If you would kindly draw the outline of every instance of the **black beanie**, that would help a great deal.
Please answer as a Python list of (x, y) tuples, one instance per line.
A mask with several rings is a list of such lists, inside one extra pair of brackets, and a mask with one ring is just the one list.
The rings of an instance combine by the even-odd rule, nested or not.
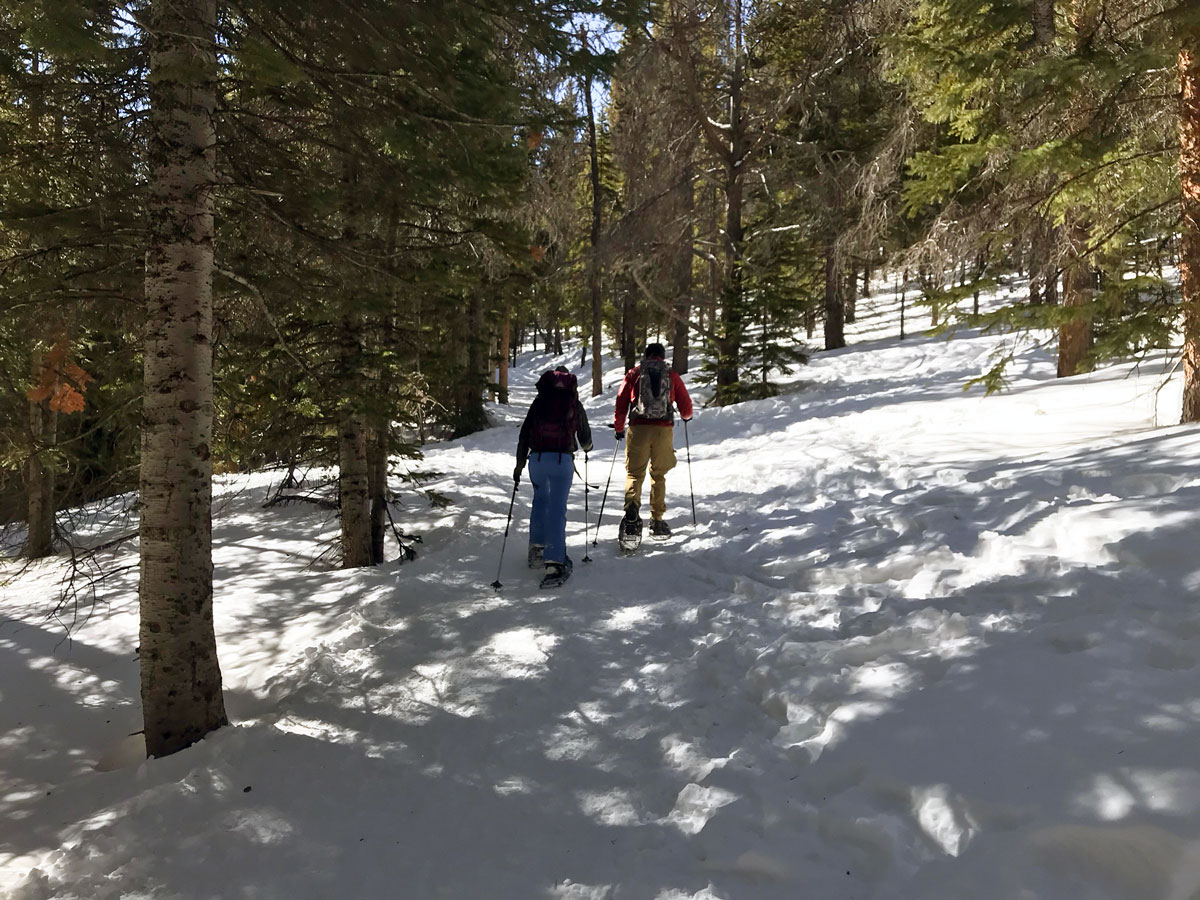
[(663, 344), (655, 342), (656, 343), (651, 343), (646, 346), (644, 355), (646, 358), (655, 357), (665, 358), (665, 349)]

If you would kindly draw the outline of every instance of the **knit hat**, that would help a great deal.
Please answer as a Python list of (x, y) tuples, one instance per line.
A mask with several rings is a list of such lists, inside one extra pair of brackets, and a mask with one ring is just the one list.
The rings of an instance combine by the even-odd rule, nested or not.
[(665, 349), (663, 344), (655, 342), (647, 345), (644, 354), (645, 358), (657, 357), (660, 358), (665, 358)]

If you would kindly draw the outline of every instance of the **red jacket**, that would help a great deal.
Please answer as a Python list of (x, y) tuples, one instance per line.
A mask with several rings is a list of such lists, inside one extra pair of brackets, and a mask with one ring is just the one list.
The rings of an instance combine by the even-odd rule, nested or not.
[[(625, 430), (625, 421), (631, 405), (635, 402), (641, 367), (635, 367), (628, 371), (616, 400), (614, 427), (617, 432)], [(683, 419), (689, 421), (693, 414), (693, 405), (685, 385), (678, 374), (670, 369), (670, 401), (674, 403)], [(672, 427), (673, 421), (649, 420), (634, 416), (629, 419), (632, 426), (647, 424)]]

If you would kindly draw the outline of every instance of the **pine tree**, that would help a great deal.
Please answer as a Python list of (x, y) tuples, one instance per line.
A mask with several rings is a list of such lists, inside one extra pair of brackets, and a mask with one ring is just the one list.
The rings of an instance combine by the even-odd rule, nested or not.
[[(979, 7), (954, 0), (920, 0), (908, 27), (894, 44), (895, 70), (930, 119), (944, 127), (942, 145), (912, 157), (906, 201), (910, 210), (928, 216), (936, 234), (960, 234), (955, 250), (959, 259), (974, 257), (1001, 236), (1015, 252), (1028, 245), (1033, 310), (999, 310), (990, 321), (1059, 329), (1059, 374), (1068, 375), (1088, 369), (1101, 353), (1143, 341), (1156, 331), (1145, 328), (1146, 282), (1125, 280), (1132, 234), (1158, 218), (1159, 211), (1174, 202), (1166, 174), (1170, 124), (1166, 16), (1183, 5), (1165, 0), (1148, 4), (1126, 0), (1040, 0), (1030, 5), (987, 3)], [(1034, 222), (1028, 242), (1013, 226), (1015, 221)], [(1047, 305), (1055, 299), (1059, 274), (1063, 280), (1062, 305)], [(1092, 347), (1097, 328), (1106, 333), (1103, 343)], [(1096, 290), (1104, 274), (1105, 291)]]
[(1178, 43), (1178, 73), (1180, 89), (1179, 114), (1179, 166), (1182, 208), (1180, 256), (1180, 270), (1183, 316), (1183, 354), (1184, 382), (1182, 423), (1200, 422), (1200, 12), (1181, 9), (1174, 28)]
[(0, 421), (12, 425), (0, 427), (0, 469), (23, 471), (24, 516), (28, 523), (26, 555), (37, 557), (53, 552), (54, 514), (61, 506), (129, 489), (128, 475), (135, 453), (129, 435), (136, 424), (131, 399), (138, 360), (120, 351), (110, 360), (104, 350), (112, 345), (123, 348), (137, 325), (130, 303), (140, 292), (141, 246), (134, 159), (140, 136), (137, 118), (116, 116), (134, 97), (140, 49), (116, 28), (108, 3), (81, 3), (62, 16), (33, 8), (0, 10), (0, 31), (5, 37), (0, 70), (0, 150), (8, 163), (0, 180), (1, 317), (12, 338), (0, 345)]
[(148, 245), (146, 260), (147, 311), (140, 500), (141, 507), (140, 648), (144, 729), (148, 756), (164, 756), (188, 746), (226, 723), (213, 621), (211, 533), (212, 455), (212, 280), (214, 241), (213, 193), (216, 176), (214, 115), (217, 83), (216, 0), (156, 2), (150, 7), (150, 115)]

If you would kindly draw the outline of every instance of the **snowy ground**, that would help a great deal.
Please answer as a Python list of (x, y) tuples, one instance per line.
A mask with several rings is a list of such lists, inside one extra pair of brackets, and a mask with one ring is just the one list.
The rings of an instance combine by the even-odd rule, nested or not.
[[(445, 510), (412, 501), (401, 524), (425, 538), (418, 561), (371, 571), (326, 572), (308, 564), (336, 524), (310, 508), (262, 511), (270, 475), (223, 481), (216, 530), (218, 636), (233, 727), (170, 759), (123, 766), (138, 721), (134, 571), (109, 581), (103, 603), (69, 641), (44, 612), (54, 599), (59, 568), (42, 565), (0, 588), (0, 892), (20, 900), (51, 898), (462, 898), (466, 900), (795, 900), (799, 898), (1119, 898), (1189, 900), (1200, 896), (1200, 706), (1195, 686), (1200, 613), (1192, 604), (1200, 578), (1200, 430), (1176, 427), (1180, 385), (1166, 381), (1164, 359), (1059, 381), (1044, 350), (1021, 350), (1011, 391), (988, 399), (961, 386), (989, 366), (997, 337), (897, 340), (894, 303), (861, 303), (852, 348), (816, 355), (780, 398), (699, 413), (689, 428), (698, 525), (691, 524), (682, 432), (676, 434), (681, 464), (668, 480), (676, 538), (627, 560), (614, 552), (619, 462), (599, 544), (584, 564), (583, 492), (573, 493), (569, 540), (576, 573), (565, 589), (543, 593), (523, 563), (529, 488), (523, 485), (498, 591), (492, 591), (509, 499), (516, 431), (538, 373), (558, 360), (529, 355), (499, 428), (431, 450), (422, 467), (443, 473), (433, 486), (456, 501)], [(613, 457), (612, 433), (599, 428), (589, 478), (603, 484)], [(588, 404), (596, 425), (609, 420), (620, 367), (612, 365), (605, 396)]]

